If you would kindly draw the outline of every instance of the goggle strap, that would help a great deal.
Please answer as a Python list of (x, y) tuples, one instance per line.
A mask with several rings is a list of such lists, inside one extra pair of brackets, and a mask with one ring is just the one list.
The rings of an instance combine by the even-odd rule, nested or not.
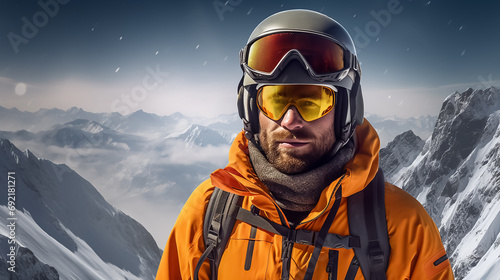
[(245, 63), (247, 54), (247, 50), (248, 46), (247, 45), (245, 46), (241, 49), (240, 50), (239, 57), (240, 61), (240, 65), (241, 64)]
[(351, 63), (353, 71), (354, 70), (360, 74), (361, 74), (360, 69), (360, 65), (358, 60), (356, 56), (352, 54), (350, 54), (351, 58)]

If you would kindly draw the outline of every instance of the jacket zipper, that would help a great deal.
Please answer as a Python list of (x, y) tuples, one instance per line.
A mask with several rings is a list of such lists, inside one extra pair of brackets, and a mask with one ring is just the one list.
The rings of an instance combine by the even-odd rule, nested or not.
[[(283, 248), (282, 255), (282, 260), (283, 266), (282, 271), (282, 275), (281, 279), (284, 280), (288, 280), (290, 274), (291, 256), (294, 244), (293, 240), (295, 240), (293, 238), (289, 237), (283, 237), (283, 241), (282, 248)], [(317, 219), (323, 214), (325, 213), (329, 206), (333, 197), (335, 194), (345, 176), (345, 172), (340, 178), (336, 186), (334, 191), (331, 196), (327, 205), (319, 215), (315, 218), (309, 221), (303, 222), (299, 224), (307, 223), (313, 221)], [(290, 232), (294, 232), (292, 229)], [(281, 219), (281, 214), (280, 217)]]
[(283, 265), (282, 272), (282, 280), (288, 280), (289, 278), (290, 272), (291, 258), (294, 242), (289, 240), (288, 238), (283, 237), (283, 244), (282, 261)]
[(334, 190), (331, 195), (327, 205), (315, 218), (307, 221), (303, 221), (298, 225), (300, 225), (311, 222), (318, 219), (322, 214), (324, 214), (330, 205), (333, 197), (338, 189), (341, 183), (346, 175), (345, 172), (344, 172), (340, 178)]

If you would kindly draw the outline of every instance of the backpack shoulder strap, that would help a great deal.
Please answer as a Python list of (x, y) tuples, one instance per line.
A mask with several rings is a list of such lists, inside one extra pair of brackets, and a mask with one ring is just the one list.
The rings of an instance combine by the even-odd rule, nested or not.
[(227, 192), (215, 187), (208, 203), (204, 218), (203, 229), (203, 235), (205, 246), (205, 251), (200, 258), (197, 264), (194, 274), (194, 279), (198, 279), (198, 273), (204, 261), (208, 258), (210, 263), (212, 277), (210, 278), (213, 280), (217, 279), (217, 273), (219, 264), (235, 222), (239, 206), (241, 206), (243, 198), (235, 194)]
[(354, 236), (359, 236), (361, 244), (360, 248), (353, 248), (356, 257), (365, 279), (372, 280), (376, 280), (387, 279), (385, 274), (388, 264), (390, 251), (390, 247), (387, 226), (385, 206), (385, 182), (383, 174), (380, 169), (374, 178), (364, 190), (353, 195), (348, 198), (348, 217), (350, 234)]

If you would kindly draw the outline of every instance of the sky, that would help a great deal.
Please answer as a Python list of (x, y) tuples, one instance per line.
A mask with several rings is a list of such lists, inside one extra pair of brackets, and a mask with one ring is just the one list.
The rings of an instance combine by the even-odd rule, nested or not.
[(125, 115), (140, 109), (159, 115), (169, 115), (177, 111), (190, 116), (212, 116), (236, 112), (236, 90), (241, 74), (238, 57), (239, 50), (246, 44), (248, 37), (257, 24), (272, 14), (284, 10), (302, 8), (321, 12), (340, 22), (353, 37), (362, 69), (362, 85), (366, 112), (382, 116), (415, 117), (429, 115), (437, 116), (444, 98), (455, 91), (463, 91), (469, 87), (480, 88), (500, 85), (500, 22), (498, 1), (433, 1), (405, 0), (349, 1), (315, 0), (307, 1), (193, 0), (189, 1), (89, 0), (47, 0), (31, 1), (1, 0), (0, 5), (0, 106), (28, 111), (36, 111), (41, 108), (66, 108), (79, 107), (92, 112), (118, 112)]

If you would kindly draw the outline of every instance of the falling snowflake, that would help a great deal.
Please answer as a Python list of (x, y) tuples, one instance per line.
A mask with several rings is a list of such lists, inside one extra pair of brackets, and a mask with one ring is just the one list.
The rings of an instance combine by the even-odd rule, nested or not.
[(122, 40), (123, 38), (124, 37), (120, 36), (119, 40)]
[(229, 56), (225, 56), (224, 61), (227, 61), (228, 57)]
[(91, 31), (94, 31), (95, 28), (92, 28)]
[(198, 49), (200, 45), (198, 44), (196, 47), (196, 49)]
[(204, 61), (203, 66), (206, 66), (207, 62), (208, 61)]
[(464, 49), (461, 54), (461, 56), (465, 56), (464, 55), (466, 51), (465, 49)]
[(120, 69), (120, 67), (117, 67), (115, 71), (115, 73), (119, 71)]
[(411, 50), (410, 49), (409, 46), (406, 50), (407, 51)]
[(247, 15), (250, 15), (251, 11), (252, 13), (253, 8), (249, 8), (251, 9), (247, 12)]
[(459, 29), (460, 32), (463, 28), (463, 26), (460, 26)]
[(155, 55), (158, 55), (159, 51), (156, 51)]
[(353, 17), (354, 19), (356, 16), (356, 14), (354, 14)]

